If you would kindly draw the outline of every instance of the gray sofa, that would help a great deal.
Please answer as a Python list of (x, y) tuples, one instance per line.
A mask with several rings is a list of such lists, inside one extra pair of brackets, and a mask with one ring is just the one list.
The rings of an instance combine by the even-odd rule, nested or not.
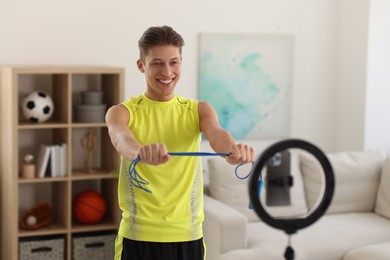
[[(383, 152), (360, 151), (328, 154), (329, 159), (334, 169), (336, 185), (333, 200), (325, 215), (312, 225), (299, 231), (291, 237), (291, 244), (295, 252), (295, 259), (321, 260), (340, 259), (346, 260), (381, 259), (390, 259), (390, 187), (390, 158)], [(213, 158), (208, 160), (208, 181), (204, 204), (205, 210), (204, 235), (207, 248), (207, 260), (235, 260), (284, 259), (284, 252), (288, 242), (288, 236), (282, 231), (270, 227), (260, 220), (253, 210), (248, 208), (249, 197), (247, 189), (248, 180), (243, 181), (236, 178), (234, 174), (235, 167), (226, 163), (222, 158)], [(291, 206), (285, 207), (268, 207), (267, 211), (278, 216), (307, 213), (309, 209), (313, 208), (318, 198), (321, 186), (319, 167), (315, 160), (302, 153), (292, 153), (291, 172), (294, 178), (294, 187), (291, 191)]]

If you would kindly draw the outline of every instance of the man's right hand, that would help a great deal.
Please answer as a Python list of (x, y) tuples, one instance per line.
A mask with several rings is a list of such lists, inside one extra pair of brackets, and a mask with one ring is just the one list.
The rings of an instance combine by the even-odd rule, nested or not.
[(163, 144), (154, 143), (152, 144), (146, 145), (142, 145), (139, 149), (139, 154), (141, 161), (139, 162), (153, 165), (157, 165), (165, 163), (170, 159), (166, 146)]

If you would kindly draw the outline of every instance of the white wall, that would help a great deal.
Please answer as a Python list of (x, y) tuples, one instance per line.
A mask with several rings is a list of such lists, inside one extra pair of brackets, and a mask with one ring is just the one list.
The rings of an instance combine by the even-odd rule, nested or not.
[[(201, 32), (291, 33), (295, 35), (295, 46), (292, 115), (292, 137), (303, 138), (313, 142), (328, 152), (344, 148), (338, 144), (340, 132), (343, 137), (347, 135), (338, 125), (345, 126), (336, 114), (342, 114), (341, 119), (349, 113), (347, 106), (340, 106), (338, 101), (337, 85), (339, 81), (337, 76), (338, 52), (339, 44), (340, 0), (272, 0), (246, 0), (242, 1), (222, 0), (203, 0), (195, 1), (183, 0), (147, 1), (113, 0), (109, 1), (97, 0), (70, 0), (66, 1), (52, 0), (0, 0), (0, 64), (21, 65), (103, 65), (126, 67), (126, 97), (144, 92), (144, 77), (136, 69), (135, 62), (138, 56), (137, 41), (144, 30), (150, 26), (167, 24), (173, 26), (185, 39), (186, 45), (183, 51), (184, 65), (182, 79), (176, 92), (191, 98), (197, 98), (198, 60), (198, 37)], [(361, 147), (361, 132), (351, 133), (349, 147)], [(359, 109), (356, 124), (360, 128), (363, 112)], [(358, 56), (361, 49), (356, 49)], [(344, 68), (344, 72), (348, 72), (348, 68)]]
[(390, 107), (390, 22), (390, 1), (386, 0), (371, 0), (369, 16), (370, 16), (368, 31), (368, 52), (366, 94), (365, 134), (365, 142), (364, 147), (367, 149), (381, 149), (390, 151), (390, 119), (389, 115)]
[(337, 113), (334, 115), (337, 119), (336, 124), (337, 128), (336, 141), (336, 149), (341, 150), (345, 149), (356, 150), (363, 149), (364, 143), (364, 127), (365, 117), (364, 119), (366, 105), (365, 100), (366, 89), (367, 49), (369, 0), (340, 0), (338, 33), (339, 43), (338, 51), (335, 55), (338, 57), (337, 92), (336, 90), (337, 97), (334, 102), (337, 106)]
[(336, 150), (348, 149), (353, 150), (374, 150), (378, 149), (390, 151), (390, 122), (387, 118), (387, 111), (390, 111), (390, 104), (388, 100), (390, 96), (390, 16), (390, 1), (384, 0), (342, 0), (340, 4), (339, 39), (340, 46), (338, 55), (339, 59), (338, 77), (338, 92), (337, 122), (338, 128)]

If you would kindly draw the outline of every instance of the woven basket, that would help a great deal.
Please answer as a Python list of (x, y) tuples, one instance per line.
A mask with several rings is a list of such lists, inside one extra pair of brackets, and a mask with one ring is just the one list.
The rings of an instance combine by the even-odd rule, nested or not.
[[(50, 206), (46, 203), (41, 203), (27, 210), (22, 216), (19, 222), (20, 227), (24, 229), (29, 229), (29, 230), (42, 228), (52, 222), (52, 212)], [(33, 216), (37, 219), (37, 223), (33, 225), (29, 225), (27, 224), (27, 220), (29, 216)]]

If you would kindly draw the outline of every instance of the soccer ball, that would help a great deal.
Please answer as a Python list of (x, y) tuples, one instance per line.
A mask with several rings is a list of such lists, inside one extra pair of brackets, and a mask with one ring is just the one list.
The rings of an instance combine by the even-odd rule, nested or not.
[(39, 91), (33, 91), (24, 98), (22, 102), (22, 108), (23, 116), (29, 121), (37, 123), (41, 123), (46, 121), (52, 116), (54, 109), (53, 101), (49, 95), (43, 92)]

